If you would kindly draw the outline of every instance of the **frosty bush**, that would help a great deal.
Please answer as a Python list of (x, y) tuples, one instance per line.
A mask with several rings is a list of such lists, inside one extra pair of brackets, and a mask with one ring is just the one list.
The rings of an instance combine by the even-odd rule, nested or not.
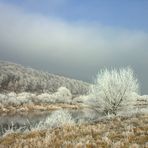
[(34, 95), (33, 94), (27, 93), (23, 93), (17, 94), (13, 92), (6, 94), (0, 94), (0, 103), (1, 103), (5, 106), (10, 106), (8, 105), (12, 106), (19, 105), (28, 104), (32, 104), (32, 98), (30, 98)]
[(19, 93), (17, 96), (17, 101), (21, 104), (19, 105), (24, 104), (32, 104), (32, 103), (33, 99), (32, 101), (33, 97), (35, 97), (35, 94), (33, 94), (26, 92), (21, 92), (23, 93)]
[(74, 121), (71, 116), (69, 112), (66, 110), (61, 109), (61, 110), (54, 111), (49, 117), (47, 117), (44, 123), (44, 126), (54, 127), (58, 127), (63, 125), (66, 124), (74, 124)]
[(0, 103), (4, 104), (5, 101), (6, 103), (6, 101), (8, 97), (8, 96), (4, 94), (0, 94)]
[(69, 89), (68, 89), (64, 87), (61, 87), (57, 90), (58, 91), (52, 94), (45, 93), (38, 95), (36, 100), (35, 100), (36, 102), (49, 103), (67, 103), (71, 102), (72, 96), (72, 95)]
[(106, 114), (110, 114), (108, 113), (114, 114), (116, 115), (119, 110), (132, 107), (133, 101), (137, 101), (136, 100), (135, 94), (138, 94), (139, 90), (139, 86), (137, 82), (137, 80), (134, 76), (133, 71), (131, 68), (124, 68), (122, 69), (117, 69), (119, 70), (114, 69), (110, 70), (110, 71), (106, 69), (102, 70), (98, 73), (97, 78), (95, 82), (95, 86), (94, 84), (91, 88), (90, 94), (91, 92), (93, 99), (92, 107)]
[(16, 93), (15, 92), (11, 92), (7, 94), (9, 95), (7, 96), (12, 97), (16, 97)]
[(38, 95), (36, 99), (34, 101), (37, 103), (42, 103), (40, 102), (45, 103), (55, 103), (55, 100), (52, 96), (52, 94), (44, 93), (39, 95)]
[(70, 90), (65, 87), (60, 87), (57, 92), (58, 93), (60, 97), (68, 99), (71, 99), (72, 98), (72, 94), (71, 94)]
[(70, 91), (69, 89), (68, 91), (68, 89), (64, 87), (60, 87), (57, 92), (51, 94), (47, 93), (43, 93), (38, 95), (32, 93), (24, 92), (16, 94), (17, 93), (11, 92), (7, 94), (0, 94), (0, 103), (1, 103), (6, 106), (11, 105), (15, 105), (32, 104), (49, 103), (49, 104), (52, 103), (71, 103), (72, 101), (72, 95)]
[(27, 92), (23, 92), (18, 94), (17, 93), (17, 97), (21, 97), (30, 98), (35, 96), (35, 94), (32, 94)]
[(65, 87), (60, 87), (57, 91), (57, 92), (53, 94), (53, 96), (56, 100), (56, 102), (67, 103), (71, 102), (72, 96), (71, 92), (70, 91), (70, 90)]

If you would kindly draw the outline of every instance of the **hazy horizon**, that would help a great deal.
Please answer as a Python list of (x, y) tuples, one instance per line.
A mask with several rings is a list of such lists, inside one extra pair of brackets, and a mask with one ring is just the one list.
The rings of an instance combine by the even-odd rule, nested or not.
[(87, 0), (84, 2), (76, 0), (77, 1), (67, 0), (47, 0), (43, 1), (25, 0), (20, 1), (18, 0), (0, 0), (0, 60), (4, 60), (17, 63), (22, 65), (56, 74), (63, 75), (72, 78), (89, 82), (92, 82), (98, 71), (103, 68), (116, 68), (130, 66), (134, 69), (136, 75), (140, 83), (142, 94), (148, 94), (148, 78), (147, 80), (148, 70), (147, 66), (148, 64), (148, 21), (147, 17), (148, 11), (148, 1), (137, 1), (139, 0), (131, 1), (126, 0), (124, 1), (113, 0), (109, 1), (105, 0), (104, 1), (98, 0), (91, 1)]

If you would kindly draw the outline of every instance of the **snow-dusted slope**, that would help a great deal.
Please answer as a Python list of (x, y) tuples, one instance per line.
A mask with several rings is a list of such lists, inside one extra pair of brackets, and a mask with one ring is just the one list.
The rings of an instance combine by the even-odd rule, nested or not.
[(22, 66), (18, 64), (13, 63), (4, 61), (0, 61), (0, 91), (6, 91), (25, 92), (35, 92), (39, 93), (46, 92), (56, 92), (59, 87), (63, 86), (67, 88), (75, 95), (86, 94), (88, 90), (89, 84), (85, 82), (57, 75), (41, 71), (36, 70), (31, 68), (27, 68)]

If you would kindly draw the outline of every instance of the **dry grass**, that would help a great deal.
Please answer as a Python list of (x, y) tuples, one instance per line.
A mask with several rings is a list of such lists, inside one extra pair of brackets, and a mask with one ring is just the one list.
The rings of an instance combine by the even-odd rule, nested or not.
[(50, 130), (34, 131), (27, 133), (22, 133), (24, 134), (17, 133), (6, 135), (0, 139), (0, 148), (4, 147), (21, 148), (21, 147), (28, 148), (36, 147), (37, 148), (45, 147), (52, 148), (86, 148), (111, 148), (109, 147), (118, 148), (135, 148), (148, 147), (148, 115), (146, 114), (142, 114), (144, 115), (139, 115), (131, 117), (132, 118), (126, 117), (117, 117), (107, 120), (103, 120), (97, 123), (92, 124), (70, 125), (66, 125), (63, 127), (58, 128)]
[(60, 109), (78, 109), (79, 107), (79, 105), (59, 103), (55, 103), (57, 104), (30, 104), (32, 105), (27, 104), (18, 106), (14, 106), (0, 107), (0, 115), (4, 114), (9, 115), (9, 114), (14, 115), (17, 113), (28, 113), (36, 111), (52, 111)]

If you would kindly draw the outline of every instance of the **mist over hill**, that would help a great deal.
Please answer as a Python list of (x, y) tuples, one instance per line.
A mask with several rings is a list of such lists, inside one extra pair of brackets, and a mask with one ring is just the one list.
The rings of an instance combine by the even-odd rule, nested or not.
[(0, 61), (0, 92), (8, 91), (21, 92), (25, 92), (44, 93), (46, 92), (51, 93), (56, 92), (59, 87), (63, 86), (69, 89), (73, 95), (82, 95), (87, 93), (90, 84), (85, 82), (73, 79), (68, 78), (66, 77), (53, 74), (46, 72), (41, 71), (26, 67), (24, 67), (21, 65), (14, 63), (6, 61)]

